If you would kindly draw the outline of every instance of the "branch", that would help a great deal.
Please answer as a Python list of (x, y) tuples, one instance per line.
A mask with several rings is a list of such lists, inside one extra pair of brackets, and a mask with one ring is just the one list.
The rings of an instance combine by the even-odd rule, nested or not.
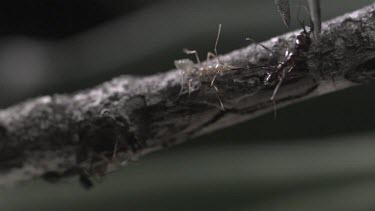
[[(215, 91), (210, 84), (215, 73), (192, 73), (183, 82), (185, 89), (190, 78), (194, 89), (190, 95), (184, 92), (180, 96), (181, 84), (180, 71), (175, 70), (143, 78), (128, 76), (119, 77), (93, 88), (68, 95), (55, 95), (36, 98), (0, 111), (0, 185), (7, 185), (20, 181), (42, 176), (50, 181), (67, 176), (79, 174), (84, 182), (86, 176), (108, 173), (117, 163), (136, 159), (140, 156), (152, 151), (168, 147), (198, 136), (251, 119), (274, 109), (274, 105), (270, 98), (276, 85), (264, 86), (265, 69), (259, 67), (276, 65), (266, 50), (255, 44), (220, 57), (223, 63), (243, 68), (224, 71), (217, 78), (215, 84), (219, 89), (219, 94), (227, 110), (221, 110)], [(325, 23), (324, 22), (319, 42), (313, 42), (305, 60), (306, 66), (288, 74), (276, 97), (277, 108), (317, 96), (373, 80), (375, 76), (375, 4)], [(281, 61), (288, 46), (292, 46), (298, 31), (271, 39), (262, 44), (272, 49)], [(217, 61), (208, 61), (212, 64)]]

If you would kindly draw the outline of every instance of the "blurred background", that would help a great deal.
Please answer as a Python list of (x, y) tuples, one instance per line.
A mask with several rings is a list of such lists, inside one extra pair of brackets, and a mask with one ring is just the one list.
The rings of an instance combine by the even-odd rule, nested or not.
[[(374, 84), (368, 84), (324, 96), (279, 110), (276, 121), (271, 113), (245, 123), (221, 130), (173, 148), (151, 154), (113, 174), (108, 175), (90, 191), (82, 190), (75, 177), (54, 186), (37, 180), (8, 189), (0, 189), (0, 211), (33, 210), (37, 211), (56, 210), (232, 210), (375, 210), (375, 111)], [(4, 108), (28, 98), (55, 93), (68, 93), (93, 86), (122, 74), (146, 75), (173, 69), (173, 60), (187, 57), (182, 52), (183, 48), (197, 49), (203, 59), (207, 51), (212, 51), (219, 23), (223, 25), (218, 51), (223, 54), (247, 45), (246, 36), (258, 41), (263, 41), (291, 30), (285, 28), (272, 0), (239, 0), (235, 1), (215, 0), (133, 0), (127, 1), (83, 0), (79, 1), (67, 0), (35, 0), (31, 1), (7, 1), (0, 6), (0, 107)], [(374, 2), (369, 0), (323, 0), (322, 5), (324, 20), (358, 9)], [(294, 0), (290, 2), (292, 7), (292, 29), (298, 29), (296, 18), (299, 5), (305, 5), (304, 1)], [(306, 16), (302, 9), (301, 16)]]

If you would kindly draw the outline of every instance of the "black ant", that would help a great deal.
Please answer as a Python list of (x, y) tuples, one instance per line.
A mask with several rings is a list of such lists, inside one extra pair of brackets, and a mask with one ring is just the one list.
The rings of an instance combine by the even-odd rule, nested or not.
[[(272, 70), (267, 72), (263, 82), (265, 86), (271, 85), (276, 82), (277, 84), (270, 99), (274, 103), (275, 117), (276, 119), (276, 111), (275, 98), (278, 91), (286, 77), (287, 74), (291, 72), (298, 67), (305, 63), (306, 58), (306, 54), (309, 50), (312, 43), (311, 35), (313, 31), (313, 24), (309, 25), (307, 30), (303, 22), (299, 21), (302, 26), (303, 30), (296, 36), (294, 48), (291, 50), (288, 49), (285, 53), (285, 56), (283, 60), (275, 65), (269, 66), (261, 66), (259, 67), (268, 69)], [(264, 45), (259, 43), (255, 44), (259, 45), (269, 52), (273, 59), (276, 58), (275, 54), (271, 49)], [(255, 41), (250, 38), (245, 39), (253, 42)]]
[[(271, 97), (270, 100), (274, 100), (277, 93), (285, 78), (287, 74), (291, 72), (302, 62), (307, 58), (305, 54), (310, 48), (312, 41), (310, 36), (313, 30), (313, 28), (311, 25), (308, 30), (302, 22), (303, 30), (297, 36), (295, 41), (295, 45), (292, 51), (288, 50), (285, 52), (285, 56), (284, 60), (280, 62), (274, 67), (274, 71), (268, 72), (264, 80), (264, 85), (268, 85), (276, 81), (278, 82)], [(274, 53), (271, 51), (272, 55)], [(265, 49), (269, 50), (268, 48)]]

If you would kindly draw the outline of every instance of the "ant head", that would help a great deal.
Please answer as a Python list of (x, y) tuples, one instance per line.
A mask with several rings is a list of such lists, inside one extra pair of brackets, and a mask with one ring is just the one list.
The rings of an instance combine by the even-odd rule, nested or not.
[[(311, 24), (310, 24), (306, 26), (304, 26), (304, 32), (308, 35), (310, 35), (314, 29), (312, 22)], [(307, 31), (306, 29), (307, 27)]]
[(303, 29), (303, 33), (308, 36), (312, 33), (313, 29), (314, 31), (313, 25), (312, 23), (308, 25), (306, 25), (305, 26), (304, 21), (301, 21), (300, 23)]

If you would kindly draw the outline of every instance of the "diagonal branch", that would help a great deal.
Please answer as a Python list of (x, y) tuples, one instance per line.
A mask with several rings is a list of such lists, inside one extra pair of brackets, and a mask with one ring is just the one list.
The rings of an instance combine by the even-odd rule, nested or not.
[[(216, 72), (192, 73), (183, 80), (185, 88), (190, 78), (193, 91), (190, 95), (184, 92), (180, 96), (181, 84), (180, 71), (174, 70), (144, 78), (128, 76), (121, 76), (94, 88), (67, 95), (55, 95), (36, 98), (0, 111), (0, 185), (6, 185), (40, 176), (52, 181), (61, 177), (77, 174), (89, 176), (95, 174), (104, 174), (109, 171), (120, 161), (132, 160), (146, 153), (171, 146), (212, 131), (250, 119), (273, 110), (274, 104), (270, 99), (276, 84), (266, 86), (263, 81), (267, 71), (260, 66), (271, 67), (275, 65), (267, 50), (255, 44), (220, 57), (220, 62), (241, 68), (223, 71), (216, 79), (215, 84), (226, 109), (221, 111), (215, 91), (210, 84)], [(287, 75), (276, 97), (277, 108), (282, 106), (373, 80), (375, 76), (375, 4), (325, 23), (324, 22), (319, 42), (313, 42), (306, 58), (304, 68), (299, 67), (294, 72)], [(263, 44), (274, 51), (276, 56), (282, 60), (287, 47), (292, 46), (298, 31), (271, 39)]]

